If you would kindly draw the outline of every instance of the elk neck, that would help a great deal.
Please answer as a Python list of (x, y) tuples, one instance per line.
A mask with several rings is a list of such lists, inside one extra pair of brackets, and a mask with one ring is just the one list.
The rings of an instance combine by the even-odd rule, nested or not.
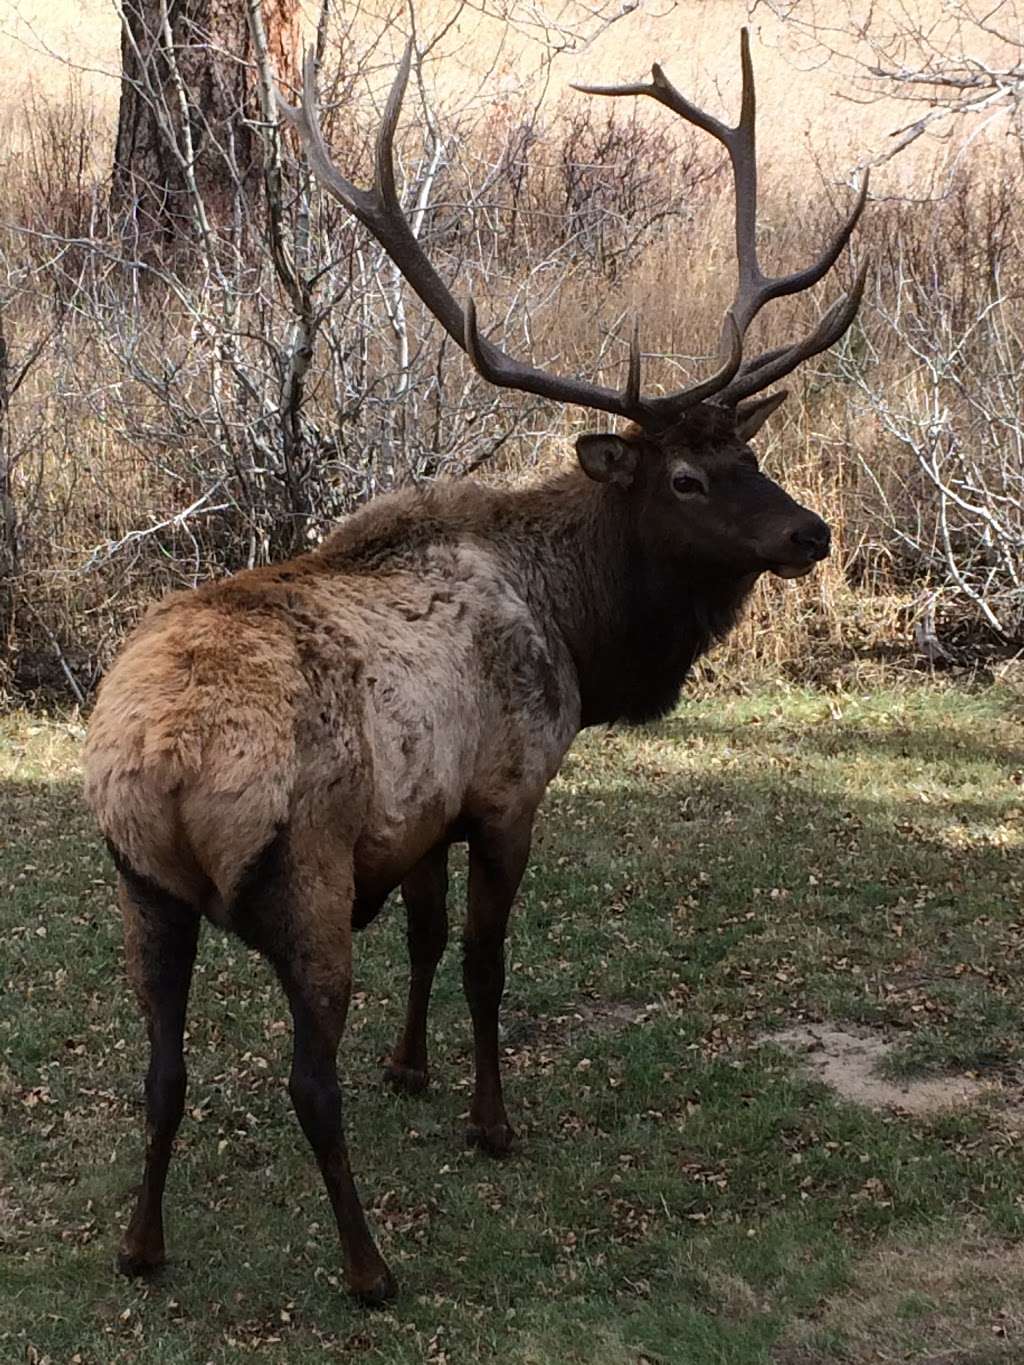
[(525, 592), (542, 620), (550, 616), (569, 649), (579, 678), (583, 727), (620, 720), (637, 724), (662, 716), (676, 704), (689, 671), (700, 656), (733, 627), (757, 575), (736, 576), (683, 559), (668, 561), (650, 554), (624, 496), (610, 485), (598, 484), (574, 471), (536, 490), (536, 516), (524, 518), (528, 532), (520, 545)]
[[(469, 480), (391, 494), (372, 503), (341, 524), (320, 549), (301, 561), (330, 573), (376, 572), (391, 564), (422, 571), (423, 556), (440, 544), (471, 543), (499, 561), (500, 575), (529, 607), (537, 627), (551, 639), (554, 657), (569, 653), (578, 681), (583, 727), (620, 720), (639, 724), (670, 711), (695, 660), (732, 627), (755, 579), (679, 558), (668, 561), (649, 552), (629, 499), (613, 486), (594, 482), (574, 469), (527, 489), (489, 489)], [(295, 572), (295, 564), (272, 571), (275, 576)]]

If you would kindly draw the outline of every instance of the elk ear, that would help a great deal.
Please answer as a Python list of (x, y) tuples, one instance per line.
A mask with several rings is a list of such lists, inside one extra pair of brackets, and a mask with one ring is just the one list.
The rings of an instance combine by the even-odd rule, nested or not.
[(740, 440), (746, 442), (753, 438), (765, 422), (788, 396), (788, 390), (784, 389), (772, 394), (744, 401), (738, 404), (735, 413), (735, 431)]
[(610, 433), (580, 435), (576, 441), (577, 457), (582, 468), (589, 478), (599, 482), (610, 482), (629, 489), (633, 482), (638, 456), (636, 447), (621, 437)]

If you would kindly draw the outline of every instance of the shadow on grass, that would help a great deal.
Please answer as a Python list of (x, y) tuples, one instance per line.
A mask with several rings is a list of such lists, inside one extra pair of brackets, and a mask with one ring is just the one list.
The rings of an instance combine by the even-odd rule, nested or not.
[(889, 731), (862, 725), (831, 728), (821, 726), (804, 728), (797, 724), (766, 725), (756, 722), (737, 726), (715, 721), (711, 716), (687, 717), (672, 718), (650, 730), (656, 738), (679, 742), (696, 739), (727, 744), (739, 749), (758, 750), (762, 742), (759, 733), (767, 729), (783, 741), (803, 751), (829, 758), (853, 756), (861, 758), (907, 759), (930, 763), (946, 758), (976, 762), (990, 762), (1017, 768), (1024, 767), (1024, 743), (1011, 741), (990, 741), (983, 736), (958, 734), (952, 738), (947, 728), (920, 718)]
[(240, 1349), (288, 1362), (322, 1349), (387, 1361), (424, 1361), (442, 1340), (452, 1359), (585, 1362), (605, 1359), (768, 1361), (782, 1328), (842, 1282), (855, 1250), (883, 1233), (970, 1211), (1012, 1231), (1021, 1172), (979, 1115), (911, 1125), (839, 1106), (770, 1050), (748, 1048), (751, 1038), (801, 1016), (867, 1019), (916, 1041), (918, 1065), (935, 1068), (988, 1054), (1013, 1062), (1024, 1049), (1020, 990), (1011, 964), (1020, 947), (1018, 850), (1012, 841), (1021, 746), (934, 725), (921, 734), (767, 722), (730, 726), (707, 710), (641, 733), (584, 738), (548, 798), (512, 932), (505, 1050), (511, 1107), (524, 1141), (513, 1160), (496, 1166), (458, 1146), (469, 1068), (468, 1030), (454, 951), (442, 969), (430, 1027), (437, 1086), (422, 1100), (393, 1099), (377, 1081), (377, 1064), (398, 1024), (405, 984), (404, 929), (395, 908), (357, 942), (357, 993), (342, 1051), (351, 1148), (376, 1229), (407, 1290), (396, 1313), (367, 1318), (350, 1308), (337, 1286), (338, 1251), (314, 1168), (288, 1111), (286, 1009), (271, 976), (239, 944), (210, 933), (202, 946), (190, 1019), (190, 1106), (168, 1196), (173, 1263), (162, 1285), (146, 1293), (114, 1279), (109, 1262), (140, 1165), (141, 1026), (123, 978), (109, 870), (72, 781), (1, 785), (4, 972), (0, 1109), (7, 1141), (0, 1190), (3, 1241), (20, 1287), (0, 1312), (0, 1338), (59, 1357), (169, 1361), (234, 1359)]

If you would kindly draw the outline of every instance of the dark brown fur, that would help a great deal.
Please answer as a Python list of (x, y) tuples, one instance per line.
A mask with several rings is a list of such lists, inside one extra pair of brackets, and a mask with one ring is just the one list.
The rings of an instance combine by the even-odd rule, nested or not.
[(692, 662), (730, 628), (761, 571), (802, 572), (828, 551), (828, 529), (761, 474), (744, 442), (777, 401), (766, 399), (738, 415), (704, 406), (669, 434), (581, 437), (578, 468), (531, 489), (501, 492), (466, 481), (381, 497), (342, 524), (317, 552), (170, 597), (150, 610), (101, 687), (86, 748), (86, 794), (117, 861), (131, 972), (148, 1019), (153, 1052), (147, 1087), (149, 1131), (144, 1188), (120, 1256), (128, 1272), (151, 1269), (163, 1259), (161, 1199), (166, 1166), (185, 1095), (181, 1038), (198, 922), (203, 915), (241, 935), (271, 959), (288, 995), (296, 1030), (290, 1093), (319, 1163), (339, 1225), (349, 1283), (367, 1301), (388, 1297), (395, 1287), (367, 1229), (347, 1164), (335, 1063), (351, 980), (351, 936), (400, 884), (408, 912), (411, 979), (407, 1022), (388, 1073), (411, 1089), (427, 1085), (426, 1012), (433, 974), (446, 942), (446, 857), (453, 839), (470, 843), (469, 907), (464, 942), (464, 983), (473, 1020), (476, 1074), (470, 1137), (491, 1152), (506, 1152), (512, 1135), (498, 1073), (497, 1014), (504, 981), (503, 942), (507, 917), (526, 862), (534, 813), (576, 732), (586, 724), (657, 717), (673, 705)]

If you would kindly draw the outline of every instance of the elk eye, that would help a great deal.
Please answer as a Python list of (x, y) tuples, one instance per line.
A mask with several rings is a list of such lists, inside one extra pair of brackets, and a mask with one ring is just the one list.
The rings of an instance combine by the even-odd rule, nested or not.
[(683, 495), (702, 494), (706, 491), (702, 480), (691, 475), (679, 474), (673, 477), (672, 484), (675, 493)]

